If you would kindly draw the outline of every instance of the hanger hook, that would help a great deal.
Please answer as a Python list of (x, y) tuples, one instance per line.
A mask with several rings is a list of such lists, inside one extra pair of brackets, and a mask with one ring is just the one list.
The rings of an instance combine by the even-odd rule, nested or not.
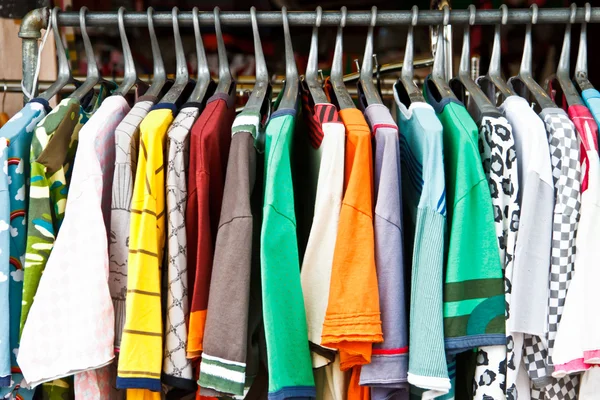
[(475, 5), (472, 4), (468, 6), (469, 14), (469, 25), (471, 26), (475, 24), (476, 13), (476, 9)]
[(531, 22), (534, 26), (537, 23), (538, 19), (538, 5), (535, 3), (533, 3), (530, 8), (531, 8), (532, 12), (532, 17)]
[(316, 16), (315, 27), (318, 28), (321, 26), (322, 16), (322, 10), (321, 6), (318, 6), (316, 9)]
[(340, 27), (343, 28), (345, 28), (346, 24), (347, 14), (347, 9), (344, 5), (340, 10), (341, 14)]
[(449, 23), (450, 13), (450, 9), (447, 3), (446, 2), (443, 6), (443, 25), (444, 27), (448, 25)]
[(414, 5), (412, 8), (412, 17), (411, 24), (413, 27), (417, 25), (418, 19), (418, 13), (419, 11), (418, 6)]
[(502, 25), (506, 25), (508, 16), (508, 7), (505, 5), (507, 4), (503, 4), (499, 7), (502, 13), (501, 19), (501, 23)]
[(577, 4), (576, 3), (572, 3), (570, 6), (571, 12), (570, 16), (570, 20), (569, 22), (570, 24), (574, 24), (576, 19), (577, 8)]
[(585, 22), (588, 24), (591, 18), (591, 7), (590, 3), (585, 3)]
[(371, 16), (371, 21), (370, 25), (371, 27), (375, 27), (376, 26), (377, 14), (377, 7), (375, 6), (373, 6), (371, 10), (372, 15)]

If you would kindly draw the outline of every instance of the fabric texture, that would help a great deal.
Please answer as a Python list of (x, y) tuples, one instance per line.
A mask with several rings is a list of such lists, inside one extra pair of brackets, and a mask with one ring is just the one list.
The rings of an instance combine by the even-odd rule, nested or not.
[[(365, 108), (364, 115), (374, 135), (374, 167), (375, 217), (374, 226), (375, 256), (384, 342), (373, 344), (371, 363), (361, 367), (360, 385), (389, 389), (384, 392), (386, 397), (401, 389), (407, 391), (408, 353), (408, 311), (406, 306), (403, 243), (402, 200), (400, 154), (398, 128), (386, 106), (379, 104), (372, 104)], [(378, 394), (383, 394), (381, 389)]]
[(1, 205), (0, 234), (3, 250), (0, 255), (0, 388), (13, 386), (16, 379), (19, 383), (22, 379), (15, 358), (18, 350), (19, 324), (23, 275), (23, 268), (26, 238), (26, 233), (24, 225), (26, 220), (26, 206), (28, 174), (29, 170), (28, 155), (34, 128), (39, 120), (45, 116), (46, 110), (43, 104), (38, 102), (30, 102), (1, 127), (0, 132), (2, 151), (1, 160), (4, 167), (0, 175), (1, 195), (0, 199)]
[[(517, 154), (511, 126), (506, 118), (496, 114), (492, 115), (484, 114), (479, 123), (479, 137), (480, 151), (484, 172), (489, 184), (494, 212), (494, 217), (498, 248), (504, 272), (505, 296), (505, 313), (508, 318), (509, 312), (511, 281), (519, 221), (520, 209), (517, 198), (519, 190)], [(479, 347), (474, 379), (474, 399), (482, 399), (487, 397), (498, 398), (505, 396), (507, 367), (507, 344), (495, 346), (485, 347)]]
[(187, 199), (186, 171), (188, 166), (189, 154), (189, 133), (201, 110), (196, 106), (183, 106), (168, 130), (166, 186), (167, 224), (167, 257), (168, 261), (167, 280), (167, 296), (165, 338), (163, 366), (164, 382), (174, 387), (195, 390), (191, 361), (186, 358), (187, 336), (188, 338), (187, 323), (189, 316), (188, 279), (186, 223), (185, 218)]
[(596, 266), (600, 251), (593, 238), (598, 237), (600, 226), (600, 160), (598, 154), (598, 127), (589, 110), (583, 105), (569, 106), (568, 113), (575, 127), (581, 143), (581, 158), (582, 180), (580, 220), (577, 233), (577, 251), (575, 256), (574, 275), (568, 291), (559, 328), (556, 337), (553, 356), (554, 366), (553, 377), (560, 377), (589, 369), (595, 364), (600, 363), (600, 342), (598, 338), (600, 325), (596, 322), (594, 301), (597, 285), (593, 282), (600, 282)]
[[(114, 139), (115, 128), (130, 109), (124, 97), (113, 96), (106, 99), (101, 106), (80, 131), (78, 148), (69, 191), (72, 196), (66, 201), (68, 210), (48, 261), (26, 324), (23, 330), (18, 360), (26, 380), (33, 386), (43, 382), (75, 374), (75, 390), (87, 380), (90, 385), (98, 379), (96, 372), (86, 372), (108, 365), (114, 357), (114, 312), (108, 288), (108, 237), (110, 217), (110, 194), (114, 169), (115, 152)], [(97, 398), (108, 394), (86, 390), (86, 398)], [(96, 385), (96, 389), (111, 389), (106, 385)]]
[(334, 105), (330, 104), (316, 104), (313, 110), (304, 108), (306, 114), (310, 113), (313, 124), (308, 124), (312, 146), (318, 145), (320, 152), (317, 156), (320, 160), (314, 215), (301, 270), (301, 280), (305, 306), (308, 331), (308, 338), (310, 343), (313, 368), (323, 367), (331, 362), (332, 350), (321, 348), (321, 337), (329, 296), (332, 264), (343, 192), (345, 136), (345, 128)]
[(588, 108), (596, 122), (596, 124), (600, 124), (600, 92), (593, 88), (592, 88), (581, 91), (581, 96)]
[(140, 148), (131, 206), (131, 219), (129, 248), (126, 308), (126, 318), (123, 333), (118, 368), (117, 387), (121, 389), (147, 389), (160, 392), (161, 388), (160, 378), (162, 367), (163, 346), (162, 342), (161, 273), (166, 228), (165, 215), (166, 204), (165, 197), (165, 176), (163, 158), (167, 137), (167, 130), (173, 119), (173, 108), (171, 104), (159, 103), (149, 112), (140, 125)]
[(443, 295), (444, 249), (446, 225), (446, 201), (443, 152), (443, 129), (432, 107), (426, 103), (414, 102), (407, 108), (396, 95), (397, 119), (400, 130), (400, 147), (402, 166), (402, 178), (405, 244), (408, 253), (405, 259), (411, 266), (410, 319), (408, 381), (411, 385), (424, 389), (422, 399), (430, 399), (449, 392), (450, 386), (444, 344), (443, 319)]
[(234, 395), (243, 395), (246, 383), (248, 343), (250, 300), (250, 286), (253, 260), (257, 255), (253, 243), (253, 228), (259, 218), (253, 212), (251, 205), (252, 193), (261, 188), (255, 188), (257, 167), (257, 154), (254, 143), (260, 129), (260, 115), (243, 111), (234, 121), (231, 130), (231, 144), (227, 166), (220, 220), (216, 240), (212, 275), (210, 288), (199, 383), (200, 387)]
[(187, 350), (187, 358), (198, 358), (202, 351), (213, 259), (214, 247), (221, 209), (228, 156), (231, 139), (231, 127), (235, 116), (234, 97), (216, 93), (208, 101), (205, 108), (192, 128), (190, 135), (190, 152), (188, 186), (188, 202), (186, 214), (186, 231), (188, 246), (187, 260), (188, 264), (188, 281), (191, 295)]
[[(37, 125), (32, 140), (30, 158), (31, 168), (29, 210), (27, 230), (27, 243), (24, 270), (23, 295), (20, 328), (21, 334), (48, 258), (54, 244), (55, 238), (63, 218), (66, 204), (67, 184), (65, 173), (65, 166), (73, 161), (68, 150), (64, 148), (70, 146), (74, 131), (78, 122), (79, 110), (79, 102), (75, 99), (64, 99)], [(59, 153), (55, 151), (51, 160), (40, 158), (44, 150), (56, 135)]]
[(7, 279), (0, 278), (0, 280), (8, 281), (8, 304), (1, 307), (4, 313), (3, 317), (9, 316), (9, 322), (3, 325), (8, 331), (9, 338), (8, 345), (2, 347), (9, 359), (4, 358), (4, 353), (1, 357), (4, 373), (0, 372), (4, 376), (11, 375), (8, 381), (0, 385), (0, 396), (10, 395), (14, 397), (20, 396), (24, 399), (31, 399), (34, 392), (25, 388), (21, 371), (16, 361), (19, 347), (19, 332), (23, 282), (23, 267), (25, 262), (27, 210), (28, 190), (27, 184), (29, 180), (30, 172), (29, 156), (31, 143), (35, 126), (46, 114), (49, 107), (46, 101), (39, 99), (28, 103), (6, 123), (0, 128), (0, 137), (8, 139), (7, 160), (7, 192), (10, 197), (8, 208), (10, 215), (10, 223), (6, 219), (3, 231), (10, 232), (10, 253), (2, 254), (2, 268), (6, 267), (3, 272)]
[(112, 194), (109, 254), (109, 287), (113, 302), (115, 313), (115, 350), (119, 351), (123, 327), (125, 322), (125, 302), (127, 290), (127, 266), (130, 223), (130, 211), (139, 143), (139, 129), (142, 121), (154, 103), (156, 99), (139, 99), (115, 130), (115, 163)]
[(581, 206), (581, 182), (580, 145), (573, 124), (563, 110), (558, 108), (546, 108), (539, 114), (545, 124), (549, 143), (554, 187), (555, 203), (553, 217), (551, 257), (549, 280), (549, 292), (545, 338), (525, 337), (523, 351), (525, 364), (533, 386), (531, 394), (532, 400), (558, 397), (558, 399), (576, 399), (580, 376), (574, 375), (557, 379), (551, 377), (553, 366), (552, 358), (554, 343), (559, 326), (567, 293), (573, 273), (576, 249), (575, 241)]
[(295, 110), (279, 109), (272, 115), (266, 128), (265, 157), (265, 188), (260, 252), (261, 256), (261, 276), (263, 299), (263, 311), (269, 371), (269, 400), (279, 400), (300, 397), (314, 398), (316, 394), (312, 372), (304, 305), (301, 286), (291, 170), (291, 146), (295, 121)]
[[(371, 132), (361, 112), (356, 109), (345, 109), (340, 111), (340, 116), (346, 128), (346, 142), (344, 188), (345, 192), (341, 208), (331, 274), (330, 294), (322, 334), (321, 345), (339, 350), (340, 356), (340, 367), (344, 372), (355, 366), (367, 364), (371, 361), (372, 345), (383, 341), (374, 249), (373, 208), (373, 185)], [(356, 375), (354, 381), (358, 382)]]
[[(424, 87), (427, 100), (435, 109), (443, 127), (448, 222), (450, 231), (444, 290), (444, 329), (446, 350), (451, 353), (458, 353), (476, 347), (494, 345), (502, 345), (506, 344), (504, 314), (505, 308), (503, 274), (498, 248), (490, 191), (479, 154), (477, 127), (462, 104), (452, 98), (442, 102), (436, 101), (431, 90), (431, 85), (428, 77)], [(473, 268), (464, 260), (473, 260), (479, 268)]]

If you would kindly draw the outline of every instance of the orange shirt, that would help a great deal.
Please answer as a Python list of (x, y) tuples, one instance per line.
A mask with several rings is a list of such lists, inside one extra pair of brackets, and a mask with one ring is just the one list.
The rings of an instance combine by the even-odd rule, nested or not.
[(341, 209), (333, 261), (329, 300), (321, 340), (323, 346), (338, 349), (341, 361), (340, 368), (345, 371), (355, 366), (370, 363), (371, 358), (372, 344), (383, 341), (374, 249), (373, 208), (373, 172), (371, 132), (361, 112), (356, 109), (344, 109), (339, 114), (347, 130), (345, 160), (344, 198)]

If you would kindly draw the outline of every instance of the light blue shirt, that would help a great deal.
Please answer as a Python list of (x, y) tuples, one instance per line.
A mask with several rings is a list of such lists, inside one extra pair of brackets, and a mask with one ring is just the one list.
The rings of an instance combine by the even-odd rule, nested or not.
[(593, 88), (591, 89), (587, 89), (582, 91), (582, 98), (592, 114), (597, 124), (600, 126), (600, 92)]
[[(23, 281), (23, 268), (26, 245), (26, 213), (27, 209), (30, 147), (34, 129), (37, 124), (46, 114), (49, 109), (48, 103), (41, 99), (34, 99), (8, 121), (0, 130), (0, 164), (2, 168), (0, 175), (0, 341), (0, 398), (11, 392), (16, 396), (17, 392), (11, 385), (11, 365), (15, 371), (19, 371), (16, 361), (19, 341), (19, 327)], [(24, 399), (31, 399), (34, 391), (20, 388), (17, 393)], [(21, 384), (22, 374), (16, 372), (12, 374), (13, 384)]]

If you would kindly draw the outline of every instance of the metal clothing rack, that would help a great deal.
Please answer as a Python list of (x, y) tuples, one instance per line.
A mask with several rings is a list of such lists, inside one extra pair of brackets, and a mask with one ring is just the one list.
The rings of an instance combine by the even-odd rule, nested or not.
[[(22, 51), (23, 85), (31, 94), (38, 54), (38, 41), (41, 37), (41, 30), (47, 27), (50, 11), (47, 7), (30, 11), (24, 18), (20, 27), (19, 36), (22, 40)], [(376, 26), (409, 26), (413, 19), (412, 11), (386, 11), (382, 10), (377, 13)], [(537, 16), (537, 24), (567, 24), (570, 20), (571, 8), (552, 8), (550, 9), (539, 9)], [(220, 12), (220, 25), (235, 26), (251, 26), (250, 11), (241, 11), (227, 12)], [(86, 16), (86, 26), (110, 26), (117, 27), (117, 12), (88, 12)], [(479, 25), (489, 25), (502, 23), (503, 14), (501, 10), (476, 10), (474, 24)], [(315, 23), (316, 13), (308, 11), (290, 12), (288, 14), (289, 25), (311, 27)], [(417, 25), (441, 25), (444, 19), (444, 12), (437, 10), (424, 10), (418, 12)], [(372, 18), (371, 11), (347, 11), (346, 26), (369, 26)], [(526, 24), (531, 22), (533, 12), (529, 9), (509, 9), (505, 24)], [(282, 12), (273, 12), (256, 12), (259, 26), (282, 26)], [(143, 12), (129, 12), (124, 15), (125, 25), (131, 27), (147, 27), (147, 14)], [(79, 12), (60, 12), (58, 16), (58, 25), (74, 27), (79, 26)], [(450, 10), (448, 24), (457, 25), (469, 23), (470, 14), (468, 10)], [(326, 11), (322, 13), (321, 26), (338, 26), (341, 20), (341, 11)], [(154, 26), (172, 26), (172, 12), (155, 12), (153, 18)], [(214, 26), (214, 15), (212, 11), (199, 12), (199, 22), (201, 26)], [(179, 26), (193, 26), (192, 13), (181, 11), (178, 16)], [(589, 22), (594, 23), (600, 22), (600, 7), (592, 7)], [(581, 7), (576, 10), (575, 23), (585, 22), (585, 8)]]

